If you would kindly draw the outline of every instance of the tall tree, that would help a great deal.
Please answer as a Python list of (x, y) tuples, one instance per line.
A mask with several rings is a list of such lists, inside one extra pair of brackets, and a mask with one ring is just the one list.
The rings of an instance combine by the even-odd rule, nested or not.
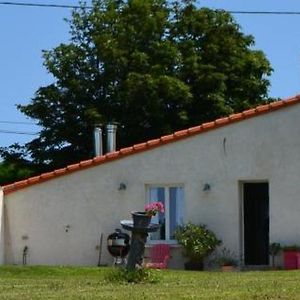
[(4, 151), (3, 153), (0, 148), (0, 155), (3, 156), (4, 160), (0, 162), (0, 186), (7, 184), (14, 181), (23, 179), (32, 175), (35, 173), (36, 169), (33, 163), (28, 161), (21, 152), (23, 152), (21, 146), (15, 144), (11, 146), (11, 151)]
[(271, 71), (271, 66), (262, 52), (253, 50), (254, 40), (252, 36), (243, 35), (239, 26), (228, 12), (196, 7), (192, 1), (179, 1), (172, 4), (162, 0), (94, 0), (92, 9), (82, 8), (74, 11), (70, 22), (70, 42), (44, 52), (45, 66), (55, 79), (54, 83), (48, 86), (39, 88), (34, 97), (28, 105), (20, 105), (19, 109), (27, 116), (36, 120), (42, 128), (39, 137), (25, 145), (26, 153), (35, 164), (53, 168), (91, 157), (93, 151), (92, 132), (94, 123), (119, 122), (118, 141), (120, 146), (125, 146), (162, 135), (189, 126), (253, 106), (265, 101), (269, 84), (267, 77)]

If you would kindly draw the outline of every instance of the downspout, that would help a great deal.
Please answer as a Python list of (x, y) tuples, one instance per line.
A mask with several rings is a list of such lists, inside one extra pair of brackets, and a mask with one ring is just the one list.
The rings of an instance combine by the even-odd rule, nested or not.
[(0, 265), (3, 265), (4, 263), (4, 248), (5, 250), (4, 243), (4, 195), (3, 190), (0, 186)]

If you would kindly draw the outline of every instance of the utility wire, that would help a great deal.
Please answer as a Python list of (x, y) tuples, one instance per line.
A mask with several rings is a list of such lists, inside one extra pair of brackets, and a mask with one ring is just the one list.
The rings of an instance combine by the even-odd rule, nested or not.
[[(82, 7), (78, 5), (70, 5), (50, 4), (34, 3), (18, 2), (14, 2), (0, 1), (0, 5), (20, 6), (27, 7), (33, 7), (54, 8), (59, 8), (74, 9), (78, 9)], [(241, 11), (237, 11), (229, 10), (228, 12), (232, 14), (242, 14), (261, 15), (300, 15), (300, 11)], [(90, 6), (83, 6), (88, 9), (92, 9), (94, 7)]]
[[(50, 4), (34, 3), (16, 2), (8, 2), (0, 1), (0, 5), (7, 5), (18, 6), (35, 7), (53, 8), (60, 8), (77, 9), (82, 7), (78, 5), (68, 5)], [(85, 6), (86, 8), (90, 9), (93, 7), (91, 6)]]
[(13, 124), (28, 125), (37, 125), (36, 123), (28, 122), (12, 121), (3, 121), (5, 120), (1, 121), (0, 119), (0, 123), (3, 124)]
[(261, 15), (300, 15), (300, 11), (294, 11), (296, 12), (288, 11), (228, 11), (229, 13), (234, 14), (252, 14)]
[(0, 129), (0, 135), (1, 133), (8, 134), (13, 134), (28, 135), (38, 135), (38, 133), (28, 132), (15, 131), (3, 130)]

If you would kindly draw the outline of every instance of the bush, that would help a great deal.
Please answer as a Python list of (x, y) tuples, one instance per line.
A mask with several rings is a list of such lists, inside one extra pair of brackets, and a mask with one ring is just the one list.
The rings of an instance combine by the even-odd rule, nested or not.
[(210, 230), (206, 228), (206, 225), (201, 224), (197, 225), (190, 222), (182, 226), (178, 226), (175, 232), (175, 238), (177, 239), (178, 243), (182, 245), (184, 249), (184, 255), (189, 258), (193, 262), (202, 262), (204, 258), (210, 254), (217, 246), (221, 244), (221, 241), (217, 239), (216, 235)]

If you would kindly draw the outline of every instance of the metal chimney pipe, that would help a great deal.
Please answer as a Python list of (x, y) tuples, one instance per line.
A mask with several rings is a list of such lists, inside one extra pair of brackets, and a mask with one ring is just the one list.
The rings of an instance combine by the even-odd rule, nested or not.
[(102, 136), (102, 132), (101, 125), (95, 125), (94, 132), (94, 148), (95, 156), (102, 156), (103, 154), (103, 147)]
[(117, 125), (112, 123), (110, 123), (106, 125), (107, 139), (107, 153), (116, 151), (116, 137)]

